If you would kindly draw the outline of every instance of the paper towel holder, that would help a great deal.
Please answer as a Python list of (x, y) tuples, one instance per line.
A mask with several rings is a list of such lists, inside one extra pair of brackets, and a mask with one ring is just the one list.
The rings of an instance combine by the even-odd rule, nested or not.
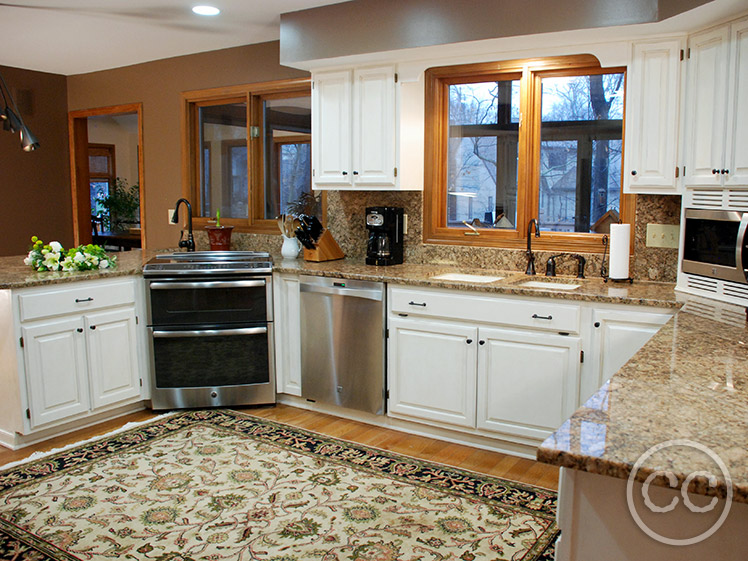
[(615, 283), (623, 283), (628, 282), (629, 284), (633, 284), (633, 278), (629, 277), (624, 279), (618, 279), (612, 278), (608, 276), (608, 268), (606, 264), (606, 257), (608, 253), (609, 240), (609, 236), (607, 234), (602, 237), (602, 242), (604, 246), (604, 250), (603, 259), (600, 271), (601, 276), (606, 284), (609, 280)]

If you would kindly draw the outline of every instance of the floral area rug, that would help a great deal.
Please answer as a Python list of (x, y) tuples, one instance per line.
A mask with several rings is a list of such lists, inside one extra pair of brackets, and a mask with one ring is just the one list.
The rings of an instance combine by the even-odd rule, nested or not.
[(188, 411), (0, 472), (0, 559), (17, 561), (78, 560), (102, 561), (116, 558), (160, 561), (185, 560), (342, 561), (551, 560), (558, 531), (555, 521), (556, 492), (485, 476), (357, 445), (228, 410)]

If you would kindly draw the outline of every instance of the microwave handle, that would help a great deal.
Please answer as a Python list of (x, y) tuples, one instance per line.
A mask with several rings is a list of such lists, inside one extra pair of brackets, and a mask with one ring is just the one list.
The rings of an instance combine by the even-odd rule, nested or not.
[(746, 238), (746, 233), (748, 230), (748, 212), (742, 213), (742, 215), (738, 232), (736, 247), (736, 262), (737, 268), (741, 275), (744, 283), (746, 281), (746, 271), (743, 265), (743, 249), (748, 241)]

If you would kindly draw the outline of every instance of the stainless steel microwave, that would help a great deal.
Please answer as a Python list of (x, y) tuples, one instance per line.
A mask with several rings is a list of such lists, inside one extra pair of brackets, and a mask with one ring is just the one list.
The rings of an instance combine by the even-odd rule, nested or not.
[(746, 236), (748, 225), (748, 212), (720, 210), (686, 209), (682, 267), (683, 272), (740, 283), (746, 283), (746, 270), (748, 266), (748, 250)]

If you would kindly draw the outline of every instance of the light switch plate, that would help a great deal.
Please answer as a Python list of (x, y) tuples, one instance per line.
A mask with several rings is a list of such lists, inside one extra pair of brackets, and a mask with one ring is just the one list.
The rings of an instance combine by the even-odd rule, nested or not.
[(646, 246), (650, 247), (671, 248), (679, 248), (679, 225), (647, 224)]

